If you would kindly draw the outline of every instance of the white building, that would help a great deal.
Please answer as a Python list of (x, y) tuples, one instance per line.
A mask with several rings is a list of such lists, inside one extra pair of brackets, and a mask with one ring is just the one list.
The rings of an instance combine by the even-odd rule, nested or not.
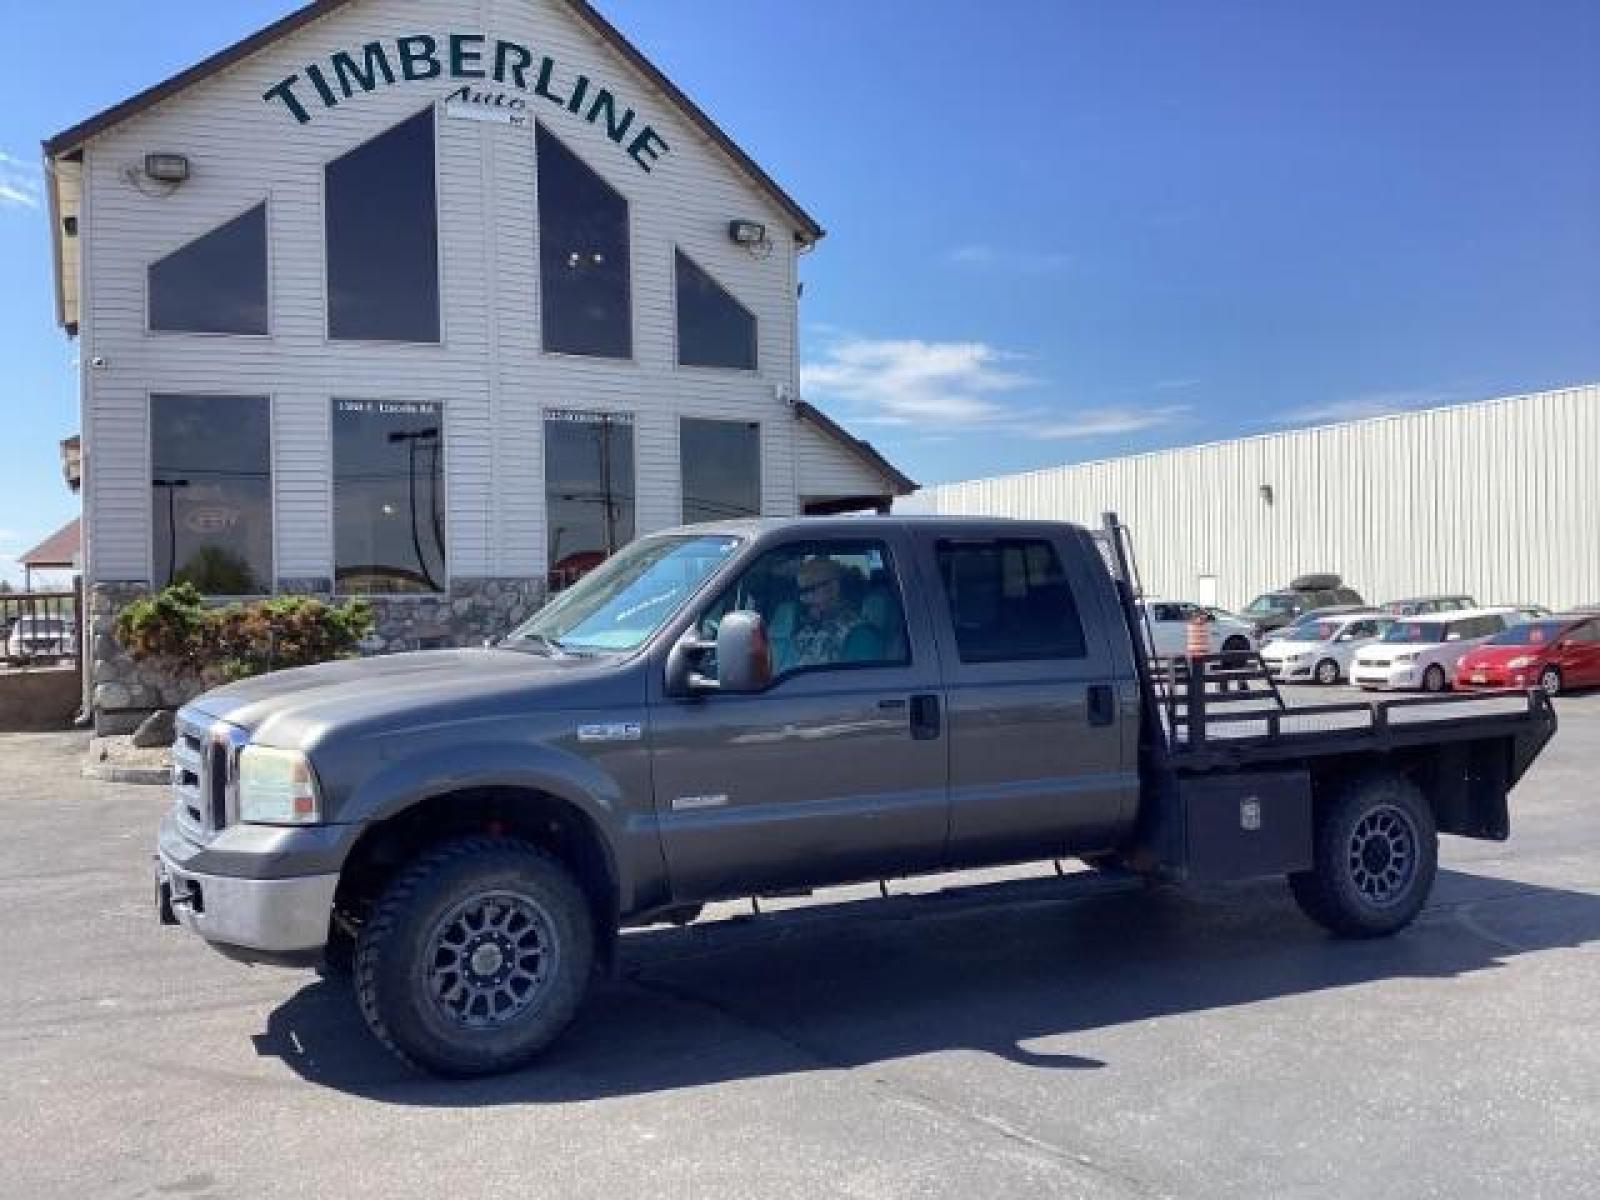
[(1065, 519), (1092, 525), (1114, 510), (1131, 529), (1147, 593), (1236, 607), (1302, 573), (1336, 571), (1370, 603), (1428, 593), (1468, 593), (1483, 603), (1530, 602), (1561, 608), (1600, 600), (1600, 385), (1591, 385), (926, 488), (897, 510)]
[[(85, 578), (97, 634), (129, 595), (182, 578), (215, 595), (305, 592), (376, 597), (384, 646), (473, 641), (530, 611), (545, 592), (640, 533), (708, 517), (882, 508), (915, 485), (798, 397), (797, 259), (823, 236), (817, 223), (584, 0), (318, 0), (234, 47), (46, 142), (60, 323), (81, 341)], [(161, 699), (103, 635), (92, 647), (100, 709), (148, 709)]]

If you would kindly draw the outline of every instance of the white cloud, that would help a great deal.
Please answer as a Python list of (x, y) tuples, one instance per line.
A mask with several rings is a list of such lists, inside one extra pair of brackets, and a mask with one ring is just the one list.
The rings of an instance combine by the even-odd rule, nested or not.
[(821, 360), (802, 366), (801, 385), (806, 394), (843, 401), (855, 411), (855, 419), (864, 423), (899, 425), (924, 424), (968, 426), (1004, 419), (1009, 410), (1000, 397), (1038, 382), (1007, 365), (1019, 358), (981, 342), (932, 342), (914, 339), (877, 340), (848, 336), (828, 344)]
[(0, 151), (0, 209), (13, 208), (39, 209), (43, 197), (42, 172), (39, 166)]
[(847, 336), (826, 345), (822, 358), (801, 368), (802, 391), (808, 398), (835, 403), (847, 425), (895, 427), (928, 443), (975, 435), (1055, 441), (1114, 437), (1166, 426), (1184, 419), (1191, 411), (1189, 405), (1102, 406), (1067, 409), (1017, 402), (1019, 393), (1042, 388), (1046, 382), (1018, 368), (1027, 358), (982, 342), (933, 342), (915, 339), (875, 339)]
[(1073, 255), (1057, 252), (1038, 252), (997, 248), (988, 244), (974, 243), (955, 247), (947, 253), (946, 260), (953, 265), (979, 270), (1029, 276), (1052, 274), (1066, 269), (1073, 264)]
[(1358, 420), (1448, 404), (1460, 398), (1458, 392), (1418, 389), (1406, 390), (1402, 389), (1371, 392), (1290, 410), (1278, 419), (1279, 424), (1311, 424)]
[(1087, 409), (1068, 414), (1065, 419), (1055, 418), (1045, 424), (1028, 424), (1023, 430), (1034, 437), (1050, 440), (1061, 440), (1118, 436), (1167, 426), (1185, 418), (1192, 410), (1186, 404), (1151, 408), (1117, 407)]

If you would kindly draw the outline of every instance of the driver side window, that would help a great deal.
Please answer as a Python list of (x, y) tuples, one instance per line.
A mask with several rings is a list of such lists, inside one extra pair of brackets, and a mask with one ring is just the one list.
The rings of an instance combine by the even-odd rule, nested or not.
[(722, 617), (733, 611), (751, 611), (762, 616), (772, 651), (774, 681), (801, 671), (910, 665), (910, 647), (899, 588), (885, 544), (875, 541), (832, 541), (791, 543), (761, 555), (703, 612), (698, 631), (701, 639), (714, 642)]

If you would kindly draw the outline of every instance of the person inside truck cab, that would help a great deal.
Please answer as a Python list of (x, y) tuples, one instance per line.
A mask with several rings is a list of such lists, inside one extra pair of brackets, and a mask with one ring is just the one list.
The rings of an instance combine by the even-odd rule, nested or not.
[(774, 664), (779, 673), (806, 667), (823, 666), (876, 657), (873, 648), (861, 643), (871, 638), (871, 631), (863, 623), (857, 589), (851, 588), (853, 603), (846, 600), (845, 569), (831, 557), (819, 556), (802, 561), (796, 574), (799, 605), (793, 629), (782, 642), (783, 658)]

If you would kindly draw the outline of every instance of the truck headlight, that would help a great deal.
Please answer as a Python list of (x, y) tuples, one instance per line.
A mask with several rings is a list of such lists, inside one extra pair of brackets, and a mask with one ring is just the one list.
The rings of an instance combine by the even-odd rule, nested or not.
[(247, 823), (278, 825), (303, 825), (319, 823), (321, 817), (321, 803), (314, 773), (306, 756), (297, 751), (248, 744), (242, 751), (239, 762), (238, 802), (240, 820)]

